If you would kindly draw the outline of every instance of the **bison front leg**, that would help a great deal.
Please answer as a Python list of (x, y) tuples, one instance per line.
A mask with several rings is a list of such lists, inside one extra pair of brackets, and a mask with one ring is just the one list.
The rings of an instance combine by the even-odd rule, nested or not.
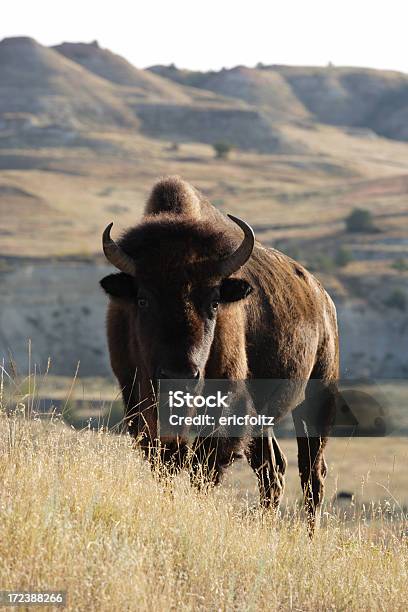
[(161, 479), (176, 475), (184, 466), (188, 452), (188, 446), (186, 440), (177, 436), (173, 437), (158, 437), (157, 416), (157, 404), (153, 386), (150, 382), (144, 385), (136, 379), (123, 385), (122, 392), (125, 409), (124, 421), (125, 429), (135, 441), (142, 451), (145, 459), (149, 461), (154, 474)]
[(257, 476), (260, 494), (260, 506), (266, 509), (271, 508), (277, 511), (284, 491), (284, 477), (287, 465), (287, 461), (274, 436), (253, 438), (248, 448), (245, 453), (248, 461)]
[(124, 423), (125, 429), (134, 439), (138, 441), (145, 454), (149, 453), (149, 449), (155, 445), (155, 441), (157, 437), (157, 410), (154, 396), (152, 392), (148, 394), (141, 395), (138, 382), (137, 380), (126, 383), (122, 387), (122, 393), (124, 405)]

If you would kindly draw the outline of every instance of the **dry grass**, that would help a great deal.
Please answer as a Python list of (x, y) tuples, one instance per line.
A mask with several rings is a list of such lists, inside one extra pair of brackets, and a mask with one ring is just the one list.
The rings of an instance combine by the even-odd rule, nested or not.
[(194, 143), (182, 144), (177, 152), (171, 151), (171, 143), (152, 140), (136, 134), (90, 132), (84, 135), (95, 148), (81, 147), (26, 149), (4, 149), (0, 158), (0, 185), (4, 209), (9, 213), (3, 219), (4, 231), (0, 237), (0, 252), (11, 255), (33, 257), (47, 257), (78, 254), (100, 255), (100, 234), (110, 220), (115, 220), (115, 233), (138, 221), (152, 185), (162, 175), (179, 174), (196, 186), (223, 211), (239, 215), (255, 225), (260, 240), (274, 245), (278, 240), (312, 241), (319, 240), (343, 230), (345, 216), (356, 206), (369, 208), (374, 215), (386, 213), (388, 218), (380, 220), (385, 234), (402, 235), (407, 226), (406, 215), (393, 218), (392, 213), (406, 214), (407, 144), (381, 139), (372, 140), (349, 136), (332, 127), (320, 126), (314, 131), (285, 126), (291, 136), (310, 148), (310, 153), (302, 156), (263, 155), (235, 150), (227, 160), (215, 160), (212, 146)]
[(172, 487), (157, 481), (132, 447), (128, 438), (107, 433), (77, 432), (53, 421), (29, 421), (15, 417), (2, 417), (0, 424), (1, 459), (0, 582), (2, 589), (66, 589), (71, 610), (268, 610), (288, 609), (303, 610), (402, 610), (406, 608), (406, 586), (408, 578), (408, 552), (404, 521), (377, 511), (380, 520), (370, 522), (368, 514), (359, 511), (354, 521), (345, 524), (329, 508), (324, 516), (324, 522), (312, 543), (308, 540), (304, 523), (295, 507), (278, 521), (251, 510), (244, 496), (232, 496), (227, 486), (204, 496), (192, 491), (186, 478), (177, 478)]

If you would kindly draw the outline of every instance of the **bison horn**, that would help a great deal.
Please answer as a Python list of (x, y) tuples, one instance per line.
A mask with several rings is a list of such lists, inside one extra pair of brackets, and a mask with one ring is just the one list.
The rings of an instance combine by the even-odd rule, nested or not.
[(137, 268), (135, 261), (121, 249), (111, 237), (110, 233), (113, 223), (110, 223), (103, 232), (103, 250), (107, 260), (119, 270), (131, 276), (136, 276)]
[(247, 262), (251, 255), (255, 244), (255, 236), (253, 230), (246, 222), (239, 218), (229, 214), (228, 217), (242, 229), (244, 233), (244, 238), (242, 242), (235, 252), (221, 260), (219, 269), (222, 276), (226, 277), (237, 271)]

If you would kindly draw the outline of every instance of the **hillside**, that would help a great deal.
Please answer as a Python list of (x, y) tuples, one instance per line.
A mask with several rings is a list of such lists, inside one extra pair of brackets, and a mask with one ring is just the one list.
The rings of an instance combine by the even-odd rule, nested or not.
[(275, 72), (255, 69), (242, 66), (238, 66), (234, 69), (215, 72), (202, 73), (178, 70), (174, 67), (163, 67), (158, 66), (150, 68), (153, 73), (171, 79), (176, 82), (215, 92), (221, 95), (242, 100), (266, 111), (275, 119), (286, 119), (307, 118), (309, 113), (293, 92), (283, 76)]
[(72, 130), (95, 128), (134, 129), (150, 137), (181, 142), (200, 142), (211, 144), (221, 139), (241, 149), (280, 154), (304, 154), (309, 150), (307, 135), (294, 138), (292, 128), (309, 130), (311, 126), (321, 123), (349, 129), (362, 129), (391, 139), (408, 140), (408, 76), (397, 72), (327, 66), (323, 68), (278, 66), (238, 67), (216, 72), (196, 72), (177, 69), (174, 65), (153, 67), (148, 70), (138, 69), (121, 57), (95, 43), (64, 43), (48, 49), (27, 37), (3, 39), (0, 45), (0, 136), (10, 136), (6, 143), (19, 145), (18, 138), (11, 138), (17, 129), (25, 144), (45, 137), (45, 126), (54, 144), (59, 138), (62, 145), (76, 137)]
[(161, 102), (186, 103), (190, 102), (190, 97), (181, 87), (169, 80), (160, 77), (148, 71), (138, 69), (120, 56), (100, 47), (96, 41), (90, 44), (82, 43), (73, 43), (65, 42), (52, 48), (70, 60), (77, 63), (92, 73), (114, 83), (133, 88), (141, 99), (157, 100)]
[[(292, 112), (301, 116), (307, 114), (296, 100), (290, 101), (290, 92), (283, 92), (283, 79), (278, 75), (258, 74), (253, 80), (254, 85), (259, 81), (258, 90), (250, 86), (238, 99), (244, 103), (237, 103), (228, 88), (217, 87), (217, 83), (204, 82), (199, 89), (155, 74), (151, 71), (138, 69), (121, 57), (106, 49), (102, 49), (96, 41), (91, 44), (66, 42), (54, 47), (56, 51), (95, 74), (115, 84), (126, 87), (126, 97), (128, 104), (139, 120), (142, 133), (151, 137), (179, 141), (195, 141), (210, 144), (222, 139), (240, 149), (254, 149), (264, 153), (301, 153), (306, 149), (299, 142), (295, 144), (278, 128), (272, 124), (271, 118), (281, 117), (288, 118)], [(271, 114), (271, 105), (278, 92), (281, 100), (279, 112)], [(245, 69), (252, 77), (252, 70)]]
[(30, 37), (4, 39), (0, 43), (0, 123), (12, 130), (13, 126), (36, 127), (55, 126), (67, 128), (81, 128), (104, 124), (120, 128), (136, 126), (137, 120), (110, 83), (90, 73), (53, 50), (39, 44)]
[(4, 39), (0, 44), (0, 142), (3, 146), (71, 146), (80, 144), (100, 149), (108, 146), (99, 139), (86, 134), (87, 130), (98, 130), (102, 132), (131, 130), (149, 137), (178, 142), (200, 142), (210, 144), (221, 140), (241, 149), (252, 149), (260, 152), (285, 154), (302, 153), (305, 149), (304, 144), (294, 142), (273, 124), (262, 108), (212, 92), (182, 86), (132, 66), (122, 58), (94, 44), (66, 43), (54, 49), (46, 48), (29, 37)]
[(265, 68), (267, 72), (278, 72), (289, 84), (299, 99), (319, 121), (330, 124), (366, 127), (383, 136), (403, 140), (408, 139), (406, 116), (408, 112), (408, 76), (398, 72), (363, 69), (335, 67), (319, 68), (273, 67)]
[(329, 66), (325, 67), (259, 66), (255, 68), (237, 67), (216, 72), (196, 72), (177, 68), (173, 65), (149, 67), (153, 73), (182, 84), (211, 90), (236, 99), (242, 99), (264, 109), (268, 109), (275, 119), (289, 118), (293, 121), (302, 118), (332, 125), (366, 128), (382, 136), (399, 140), (408, 140), (408, 76), (397, 72), (380, 70)]

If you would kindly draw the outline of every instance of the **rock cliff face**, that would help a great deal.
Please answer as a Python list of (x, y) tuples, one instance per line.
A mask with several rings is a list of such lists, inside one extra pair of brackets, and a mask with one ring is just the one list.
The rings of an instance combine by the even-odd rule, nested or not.
[(105, 336), (105, 312), (106, 300), (97, 282), (112, 269), (108, 266), (101, 266), (84, 263), (60, 264), (29, 264), (10, 264), (10, 270), (1, 272), (0, 319), (0, 359), (8, 360), (10, 351), (17, 365), (23, 372), (27, 371), (29, 338), (32, 345), (32, 362), (37, 364), (43, 373), (46, 369), (48, 358), (51, 358), (51, 373), (69, 376), (74, 374), (78, 361), (80, 361), (80, 371), (83, 376), (100, 375), (108, 375), (110, 371)]
[(347, 301), (337, 306), (340, 335), (341, 367), (342, 377), (351, 378), (363, 377), (386, 378), (393, 378), (408, 377), (408, 316), (391, 309), (379, 311), (363, 305)]
[[(110, 376), (110, 369), (105, 334), (105, 319), (106, 299), (99, 287), (98, 281), (112, 269), (108, 266), (85, 263), (12, 263), (0, 273), (2, 291), (0, 295), (0, 360), (8, 361), (10, 349), (17, 364), (23, 372), (27, 370), (28, 356), (28, 338), (32, 343), (32, 362), (37, 364), (44, 373), (49, 356), (51, 359), (51, 373), (60, 375), (73, 376), (79, 360), (81, 376)], [(360, 304), (347, 302), (338, 304), (338, 314), (341, 348), (341, 377), (354, 378), (364, 376), (379, 378), (407, 377), (408, 373), (408, 316), (394, 311), (378, 312)]]
[(167, 105), (163, 104), (151, 105), (139, 104), (135, 106), (135, 111), (142, 127), (142, 131), (145, 135), (155, 138), (191, 140), (210, 144), (218, 142), (222, 133), (222, 140), (244, 150), (256, 150), (263, 153), (284, 154), (304, 154), (308, 147), (298, 142), (294, 143), (277, 127), (272, 126), (266, 114), (256, 109), (239, 108), (235, 109), (227, 108), (212, 108), (195, 106)]

